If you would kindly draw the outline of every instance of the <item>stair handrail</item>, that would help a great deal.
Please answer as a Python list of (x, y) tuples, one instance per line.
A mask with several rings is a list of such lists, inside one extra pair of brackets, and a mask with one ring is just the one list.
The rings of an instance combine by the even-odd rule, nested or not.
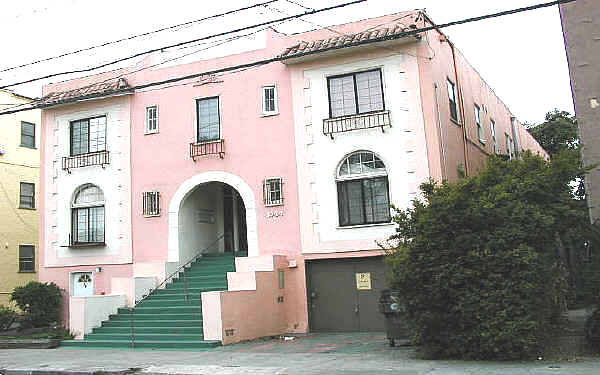
[(214, 241), (209, 245), (205, 247), (196, 253), (189, 261), (184, 264), (180, 266), (173, 272), (169, 275), (157, 286), (152, 289), (138, 301), (135, 302), (133, 308), (137, 307), (139, 304), (151, 296), (164, 285), (168, 282), (174, 278), (174, 276), (178, 274), (189, 265), (197, 260), (201, 256), (204, 251), (209, 249), (219, 242), (219, 241), (225, 237), (225, 233), (223, 233)]

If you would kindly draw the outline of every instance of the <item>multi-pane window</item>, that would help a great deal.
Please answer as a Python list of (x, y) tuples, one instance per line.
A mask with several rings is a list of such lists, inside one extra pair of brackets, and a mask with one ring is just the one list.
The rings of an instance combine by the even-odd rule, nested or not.
[(34, 148), (35, 148), (35, 124), (23, 121), (21, 123), (21, 146), (25, 147)]
[(490, 128), (493, 144), (493, 152), (496, 153), (498, 152), (498, 145), (496, 135), (496, 129), (495, 122), (494, 120), (490, 120)]
[(19, 272), (35, 272), (35, 247), (31, 245), (19, 245)]
[(104, 196), (102, 190), (98, 187), (94, 185), (84, 185), (75, 196), (72, 206), (72, 244), (77, 245), (77, 244), (104, 243), (105, 237), (105, 217)]
[(100, 117), (90, 118), (71, 122), (70, 134), (71, 148), (71, 156), (102, 151), (106, 151), (106, 116), (102, 116)]
[(20, 194), (19, 207), (22, 208), (35, 209), (35, 184), (22, 182), (20, 184)]
[(158, 107), (156, 106), (148, 106), (150, 107), (146, 107), (146, 126), (145, 133), (147, 134), (158, 133)]
[(220, 139), (220, 122), (219, 99), (218, 97), (201, 99), (197, 100), (197, 142), (206, 142)]
[(383, 223), (390, 222), (390, 208), (387, 172), (383, 163), (374, 153), (366, 151), (359, 151), (348, 156), (341, 164), (338, 171), (338, 179), (337, 183), (338, 197), (339, 225), (344, 226)]
[(283, 205), (283, 192), (282, 185), (283, 187), (283, 182), (282, 178), (269, 178), (264, 180), (263, 188), (264, 196), (264, 200), (265, 206), (274, 206)]
[(278, 113), (277, 102), (277, 93), (276, 86), (262, 86), (262, 110), (264, 115), (270, 115)]
[(460, 122), (460, 115), (458, 109), (458, 98), (455, 85), (452, 81), (448, 80), (447, 81), (449, 101), (450, 115), (453, 121)]
[(382, 74), (380, 69), (369, 71), (356, 73), (328, 78), (328, 84), (330, 108), (330, 118), (366, 113), (383, 110), (385, 109), (382, 81)]
[(484, 143), (485, 143), (485, 135), (482, 123), (481, 116), (481, 108), (477, 105), (474, 106), (475, 116), (475, 121), (476, 123), (479, 140)]
[(143, 200), (143, 216), (148, 217), (160, 216), (160, 193), (157, 191), (152, 191), (148, 192), (142, 192)]

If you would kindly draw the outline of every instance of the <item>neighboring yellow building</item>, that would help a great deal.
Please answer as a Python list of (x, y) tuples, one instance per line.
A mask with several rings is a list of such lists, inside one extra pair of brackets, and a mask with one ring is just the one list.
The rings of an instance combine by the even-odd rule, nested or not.
[[(35, 110), (0, 116), (0, 279), (0, 305), (8, 305), (11, 291), (17, 286), (23, 285), (32, 280), (37, 280), (38, 230), (39, 217), (38, 200), (40, 161), (40, 132), (41, 114), (39, 110)], [(32, 99), (0, 89), (0, 110), (30, 102)]]

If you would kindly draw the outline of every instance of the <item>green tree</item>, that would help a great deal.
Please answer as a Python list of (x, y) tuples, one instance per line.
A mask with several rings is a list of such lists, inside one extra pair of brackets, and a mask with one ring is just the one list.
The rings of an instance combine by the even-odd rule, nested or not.
[(14, 301), (19, 308), (25, 313), (25, 319), (23, 323), (27, 327), (46, 327), (53, 323), (60, 323), (61, 318), (62, 294), (60, 288), (54, 283), (42, 283), (33, 281), (24, 286), (16, 287), (11, 294), (11, 301)]
[(545, 120), (542, 124), (528, 126), (528, 130), (541, 146), (552, 156), (556, 155), (565, 150), (579, 150), (579, 138), (577, 122), (575, 117), (568, 112), (555, 109), (556, 110), (546, 113)]
[(479, 175), (462, 179), (455, 183), (427, 183), (422, 185), (423, 201), (413, 201), (413, 206), (406, 210), (397, 210), (394, 219), (398, 225), (397, 234), (390, 239), (396, 244), (388, 257), (391, 268), (391, 286), (401, 292), (409, 319), (415, 328), (415, 337), (425, 356), (434, 358), (509, 359), (529, 358), (537, 355), (549, 329), (564, 310), (567, 289), (566, 272), (561, 255), (561, 239), (571, 227), (581, 223), (581, 213), (574, 204), (569, 183), (582, 171), (573, 167), (573, 154), (557, 153), (549, 162), (526, 152), (521, 160), (508, 161), (493, 156)]

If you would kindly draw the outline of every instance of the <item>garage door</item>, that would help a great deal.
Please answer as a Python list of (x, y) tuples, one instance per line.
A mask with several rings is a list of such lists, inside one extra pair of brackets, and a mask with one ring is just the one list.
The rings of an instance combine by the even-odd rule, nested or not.
[(378, 301), (381, 290), (386, 288), (385, 271), (383, 257), (369, 257), (367, 258), (357, 258), (333, 260), (317, 260), (308, 262), (308, 298), (310, 327), (312, 331), (384, 331), (383, 315), (378, 312)]

